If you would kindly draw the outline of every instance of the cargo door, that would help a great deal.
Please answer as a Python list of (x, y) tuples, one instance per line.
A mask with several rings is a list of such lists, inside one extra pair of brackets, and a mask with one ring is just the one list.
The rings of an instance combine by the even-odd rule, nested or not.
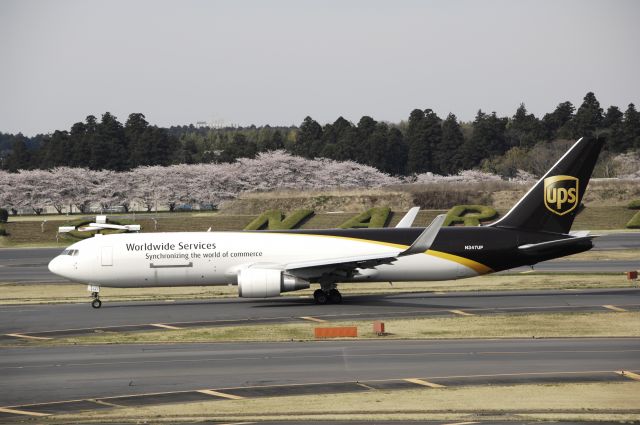
[(113, 251), (112, 247), (108, 246), (104, 246), (106, 247), (102, 247), (101, 256), (101, 265), (104, 266), (112, 266), (113, 264)]

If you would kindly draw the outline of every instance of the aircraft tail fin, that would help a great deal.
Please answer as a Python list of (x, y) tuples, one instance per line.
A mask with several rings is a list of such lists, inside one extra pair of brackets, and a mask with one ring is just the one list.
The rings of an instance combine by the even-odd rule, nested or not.
[(496, 227), (524, 229), (535, 231), (568, 234), (576, 216), (586, 188), (603, 145), (603, 140), (596, 139), (580, 138), (551, 168), (516, 204), (505, 216), (490, 225)]

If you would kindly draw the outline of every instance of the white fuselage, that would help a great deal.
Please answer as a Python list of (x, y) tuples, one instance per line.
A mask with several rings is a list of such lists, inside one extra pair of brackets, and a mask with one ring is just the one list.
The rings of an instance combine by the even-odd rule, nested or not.
[[(177, 232), (165, 233), (99, 235), (74, 244), (66, 250), (72, 255), (60, 255), (51, 261), (49, 268), (54, 273), (75, 281), (111, 287), (139, 287), (205, 285), (224, 285), (237, 283), (238, 270), (249, 267), (278, 267), (297, 262), (327, 260), (352, 257), (356, 255), (371, 255), (400, 252), (408, 247), (401, 245), (343, 237), (289, 233), (252, 232)], [(450, 255), (433, 251), (428, 251), (422, 254), (401, 257), (392, 263), (362, 270), (352, 278), (345, 278), (345, 281), (385, 281), (446, 280), (478, 276), (478, 270), (462, 264)]]

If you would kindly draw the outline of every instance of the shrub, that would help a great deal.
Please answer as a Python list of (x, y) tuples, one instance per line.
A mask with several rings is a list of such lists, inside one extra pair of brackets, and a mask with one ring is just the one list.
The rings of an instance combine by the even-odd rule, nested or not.
[(0, 224), (0, 236), (8, 236), (8, 233), (4, 224)]
[(245, 226), (244, 230), (259, 230), (265, 228), (269, 230), (286, 230), (295, 228), (306, 218), (313, 214), (314, 210), (305, 209), (301, 209), (295, 211), (283, 220), (283, 214), (281, 210), (271, 210), (264, 212), (246, 226)]
[(627, 207), (630, 209), (640, 209), (640, 199), (636, 200), (634, 200), (629, 203)]
[(640, 212), (637, 212), (626, 225), (627, 228), (632, 229), (640, 229)]
[(459, 224), (463, 224), (466, 226), (479, 226), (481, 221), (489, 221), (493, 219), (497, 216), (497, 211), (491, 207), (480, 205), (457, 205), (449, 210), (443, 226), (447, 226)]
[(9, 215), (9, 214), (7, 210), (3, 208), (0, 208), (0, 223), (7, 223)]
[(391, 211), (390, 207), (375, 207), (369, 209), (358, 215), (350, 219), (338, 226), (340, 228), (378, 228), (385, 227), (388, 218)]

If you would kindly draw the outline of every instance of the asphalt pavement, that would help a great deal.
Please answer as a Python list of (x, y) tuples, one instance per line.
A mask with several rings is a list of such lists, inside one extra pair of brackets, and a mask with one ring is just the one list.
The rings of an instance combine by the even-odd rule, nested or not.
[(302, 384), (314, 384), (404, 379), (415, 379), (444, 386), (459, 385), (464, 379), (482, 376), (519, 376), (526, 380), (538, 374), (559, 376), (583, 373), (594, 374), (624, 370), (640, 370), (640, 338), (576, 338), (568, 339), (435, 340), (407, 341), (334, 341), (279, 343), (223, 343), (199, 344), (75, 346), (4, 348), (0, 357), (0, 406), (141, 394), (209, 389), (252, 397), (257, 393), (255, 389), (238, 390), (237, 387), (251, 387)]
[[(633, 311), (640, 311), (640, 289), (505, 291), (442, 293), (415, 293), (384, 295), (347, 295), (343, 297), (343, 303), (338, 305), (316, 305), (310, 297), (286, 297), (267, 299), (252, 299), (230, 298), (207, 300), (169, 302), (110, 302), (105, 295), (101, 309), (92, 309), (88, 300), (86, 304), (55, 304), (0, 306), (0, 340), (12, 339), (3, 334), (28, 334), (38, 336), (53, 337), (83, 333), (75, 330), (82, 329), (92, 333), (95, 327), (113, 331), (127, 331), (157, 329), (164, 325), (179, 327), (243, 325), (311, 320), (337, 321), (432, 316), (437, 315), (529, 313), (549, 312), (608, 311), (612, 308)], [(55, 331), (49, 336), (41, 333)]]

